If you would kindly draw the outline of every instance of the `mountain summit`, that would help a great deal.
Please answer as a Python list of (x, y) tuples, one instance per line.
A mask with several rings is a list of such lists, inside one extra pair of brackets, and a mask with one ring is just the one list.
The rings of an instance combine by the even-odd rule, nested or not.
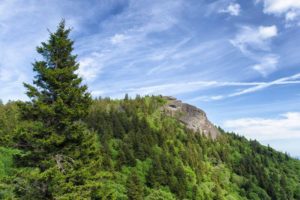
[(204, 111), (196, 107), (186, 103), (184, 103), (180, 100), (178, 100), (174, 97), (168, 96), (163, 96), (161, 97), (167, 101), (166, 105), (163, 106), (163, 110), (166, 114), (170, 116), (175, 117), (181, 122), (186, 125), (187, 128), (192, 130), (195, 132), (199, 131), (200, 133), (215, 139), (220, 133), (216, 127), (209, 121)]

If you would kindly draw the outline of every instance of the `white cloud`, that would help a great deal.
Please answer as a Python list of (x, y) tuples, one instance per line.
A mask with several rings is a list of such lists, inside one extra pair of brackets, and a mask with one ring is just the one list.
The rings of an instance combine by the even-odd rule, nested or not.
[(23, 82), (27, 82), (27, 78), (26, 78), (25, 74), (18, 69), (12, 68), (7, 68), (0, 65), (0, 80), (1, 86), (0, 95), (0, 99), (4, 101), (5, 102), (12, 99), (17, 100), (23, 100), (27, 99), (24, 91), (23, 93)]
[(270, 44), (271, 40), (278, 35), (278, 31), (276, 25), (266, 26), (252, 27), (246, 26), (242, 27), (240, 31), (233, 40), (230, 40), (231, 44), (239, 49), (244, 55), (258, 63), (251, 67), (260, 73), (265, 76), (273, 72), (277, 69), (277, 64), (279, 61), (279, 56), (270, 53), (266, 54), (266, 52), (271, 51)]
[[(153, 33), (159, 33), (168, 30), (177, 24), (178, 13), (184, 8), (182, 0), (176, 1), (151, 1), (147, 2), (133, 1), (129, 1), (127, 6), (121, 13), (102, 23), (106, 28), (89, 37), (80, 38), (76, 43), (79, 48), (78, 55), (83, 55), (90, 54), (90, 50), (103, 55), (101, 59), (96, 58), (98, 63), (111, 71), (105, 70), (103, 72), (110, 74), (110, 79), (126, 79), (130, 77), (124, 84), (131, 85), (128, 83), (137, 80), (135, 85), (139, 85), (144, 83), (148, 77), (143, 77), (148, 73), (144, 71), (150, 71), (150, 67), (156, 67), (166, 61), (170, 55), (169, 51), (173, 45), (167, 41), (172, 38), (167, 38), (161, 41), (150, 38)], [(172, 70), (165, 68), (170, 66), (171, 59), (158, 70), (167, 71)], [(102, 80), (94, 80), (100, 85), (96, 88), (93, 84), (90, 88), (95, 87), (97, 91), (101, 86), (100, 82), (103, 84)], [(176, 68), (181, 65), (178, 61), (176, 64), (171, 64)], [(85, 75), (84, 70), (80, 73)], [(90, 58), (86, 61), (92, 62)]]
[(248, 52), (248, 49), (251, 48), (261, 50), (267, 50), (269, 49), (269, 45), (270, 39), (274, 38), (278, 33), (277, 27), (274, 25), (270, 26), (263, 26), (255, 27), (243, 26), (240, 31), (234, 39), (229, 41), (233, 44), (233, 45), (237, 47), (243, 52)]
[(101, 59), (102, 55), (97, 53), (92, 53), (90, 56), (82, 58), (79, 62), (80, 64), (79, 68), (77, 72), (85, 81), (91, 82), (98, 76), (101, 71), (102, 67), (102, 63), (99, 60)]
[(261, 83), (256, 86), (251, 87), (228, 95), (227, 97), (233, 97), (238, 96), (255, 92), (271, 87), (275, 85), (279, 85), (294, 84), (300, 84), (300, 72), (299, 74), (295, 74), (295, 75), (274, 80), (275, 81)]
[(243, 89), (239, 91), (224, 95), (204, 96), (202, 96), (191, 99), (191, 101), (199, 101), (197, 100), (206, 101), (210, 101), (219, 100), (227, 98), (235, 97), (260, 91), (267, 88), (278, 85), (279, 85), (300, 84), (300, 73), (294, 75), (277, 79), (273, 81), (269, 82), (221, 82), (217, 82), (211, 83), (211, 85), (216, 87), (233, 86), (251, 86), (251, 87), (244, 89)]
[(244, 118), (229, 120), (224, 122), (224, 127), (229, 130), (237, 133), (242, 134), (249, 138), (264, 141), (262, 140), (285, 139), (289, 139), (293, 138), (296, 139), (300, 139), (300, 112), (291, 112), (280, 115), (276, 118)]
[(287, 12), (287, 13), (285, 17), (285, 19), (288, 23), (289, 21), (293, 21), (297, 18), (295, 17), (298, 17), (299, 13), (298, 13), (294, 11), (291, 11)]
[(260, 73), (264, 76), (266, 76), (277, 69), (277, 64), (280, 57), (275, 55), (270, 54), (257, 56), (256, 53), (257, 50), (266, 51), (270, 50), (270, 40), (275, 37), (276, 37), (278, 33), (277, 28), (274, 24), (273, 26), (267, 26), (251, 27), (247, 26), (243, 27), (235, 39), (231, 40), (231, 43), (236, 47), (240, 49), (245, 55), (250, 57), (257, 62), (252, 68)]
[(269, 13), (278, 14), (282, 14), (292, 10), (296, 10), (300, 9), (300, 1), (298, 0), (262, 0), (264, 3), (264, 12)]
[[(137, 87), (125, 88), (119, 87), (117, 92), (112, 95), (115, 96), (122, 97), (123, 94), (127, 93), (134, 96), (136, 94), (145, 95), (149, 95), (153, 94), (158, 95), (158, 94), (171, 95), (176, 95), (214, 88), (225, 87), (238, 87), (243, 88), (248, 86), (248, 88), (239, 90), (239, 91), (223, 95), (221, 94), (210, 96), (201, 96), (189, 99), (190, 102), (201, 101), (214, 101), (221, 100), (226, 98), (230, 98), (256, 92), (273, 86), (280, 85), (300, 84), (300, 73), (292, 76), (280, 78), (270, 82), (230, 82), (208, 81), (187, 81), (164, 84), (152, 85), (148, 86), (146, 85), (141, 87)], [(109, 94), (109, 91), (101, 90), (101, 94)]]
[(253, 69), (257, 71), (263, 75), (264, 76), (266, 76), (271, 73), (277, 69), (277, 65), (279, 61), (279, 57), (271, 54), (272, 55), (267, 55), (260, 58), (260, 63), (257, 64), (253, 66)]
[[(134, 96), (135, 94), (146, 95), (156, 94), (157, 95), (161, 94), (168, 95), (175, 95), (193, 92), (205, 89), (212, 88), (220, 87), (241, 86), (255, 86), (262, 83), (258, 82), (258, 83), (254, 82), (228, 82), (206, 81), (183, 81), (181, 82), (176, 82), (167, 84), (147, 85), (140, 87), (119, 87), (115, 94), (112, 95), (117, 96), (121, 96), (121, 98), (123, 94), (127, 93)], [(109, 91), (105, 90), (101, 90), (101, 94), (109, 94)], [(222, 97), (220, 96), (215, 96), (211, 98), (215, 99), (213, 100), (217, 100)], [(201, 99), (197, 99), (200, 100), (204, 100), (202, 97)], [(99, 91), (95, 91), (96, 93)]]
[[(82, 15), (78, 11), (75, 15), (72, 9), (79, 7), (77, 3), (64, 3), (56, 1), (49, 1), (41, 3), (40, 2), (32, 1), (2, 0), (0, 2), (0, 48), (0, 74), (0, 83), (1, 87), (0, 92), (0, 98), (5, 101), (12, 100), (22, 100), (26, 99), (25, 90), (22, 83), (24, 82), (31, 83), (33, 75), (31, 62), (32, 63), (35, 59), (40, 60), (34, 48), (39, 45), (41, 41), (45, 41), (49, 33), (47, 30), (48, 27), (52, 32), (54, 30), (61, 18), (65, 18), (68, 24), (75, 26), (77, 31), (79, 27), (76, 19), (81, 20), (83, 19)], [(67, 5), (71, 9), (65, 9)], [(61, 4), (57, 6), (59, 2)]]
[(300, 8), (300, 1), (298, 0), (261, 0), (258, 2), (263, 2), (264, 6), (264, 13), (271, 14), (273, 14), (277, 16), (281, 16), (284, 15), (285, 17), (285, 19), (289, 26), (291, 25), (291, 21), (295, 21), (298, 20), (299, 22)]
[(124, 41), (128, 39), (128, 37), (123, 34), (114, 34), (116, 35), (112, 36), (110, 40), (112, 44), (120, 44), (124, 42)]
[(275, 36), (277, 36), (277, 28), (274, 24), (273, 26), (260, 26), (258, 30), (259, 36), (260, 37), (263, 39), (267, 39), (271, 38)]
[(237, 3), (230, 3), (227, 7), (226, 9), (222, 9), (218, 11), (221, 13), (227, 13), (233, 16), (238, 16), (240, 14), (241, 10), (241, 8), (239, 4)]

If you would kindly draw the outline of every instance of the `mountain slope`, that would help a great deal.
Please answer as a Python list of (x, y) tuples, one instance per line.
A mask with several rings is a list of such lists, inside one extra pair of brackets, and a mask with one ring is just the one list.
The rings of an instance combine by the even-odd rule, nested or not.
[[(170, 192), (177, 199), (293, 199), (299, 199), (300, 163), (286, 155), (278, 152), (269, 147), (262, 146), (256, 141), (249, 141), (242, 137), (232, 134), (225, 133), (220, 128), (218, 137), (212, 140), (195, 131), (184, 124), (180, 123), (182, 115), (177, 116), (166, 114), (162, 108), (174, 104), (173, 100), (159, 97), (146, 97), (133, 100), (113, 101), (107, 99), (96, 101), (87, 120), (90, 127), (100, 133), (105, 158), (109, 164), (107, 168), (120, 172), (133, 170), (138, 172), (143, 186), (149, 192), (154, 188)], [(95, 119), (96, 115), (100, 119)]]
[[(300, 199), (300, 161), (291, 158), (287, 155), (276, 151), (269, 147), (262, 146), (256, 141), (248, 141), (243, 137), (230, 133), (226, 133), (221, 129), (217, 129), (202, 115), (203, 122), (196, 125), (197, 129), (193, 129), (193, 124), (187, 124), (190, 118), (197, 119), (201, 110), (178, 101), (174, 107), (174, 99), (158, 97), (148, 97), (142, 98), (138, 96), (133, 100), (126, 98), (122, 100), (98, 99), (94, 101), (85, 122), (89, 128), (97, 133), (101, 151), (102, 166), (97, 169), (101, 177), (101, 186), (90, 199), (194, 199), (198, 200), (215, 199), (296, 199)], [(12, 103), (0, 106), (3, 111), (0, 115), (0, 138), (5, 138), (5, 141), (0, 140), (2, 147), (0, 161), (0, 199), (25, 199), (18, 196), (18, 180), (17, 173), (25, 169), (13, 167), (13, 155), (20, 152), (15, 152), (13, 140), (14, 129), (18, 127), (18, 112)], [(207, 127), (217, 132), (214, 137), (209, 136)], [(11, 120), (12, 125), (6, 120)]]

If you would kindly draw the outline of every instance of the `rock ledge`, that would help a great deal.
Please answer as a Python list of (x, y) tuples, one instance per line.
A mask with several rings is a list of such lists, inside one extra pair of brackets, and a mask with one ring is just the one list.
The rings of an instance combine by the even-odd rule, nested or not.
[(202, 110), (194, 106), (184, 103), (181, 101), (176, 99), (176, 98), (168, 96), (163, 96), (164, 99), (167, 100), (167, 104), (163, 107), (163, 110), (167, 115), (178, 118), (182, 123), (186, 125), (187, 128), (192, 130), (196, 132), (197, 131), (207, 136), (209, 136), (213, 139), (214, 139), (220, 134), (218, 130), (207, 118), (206, 113)]

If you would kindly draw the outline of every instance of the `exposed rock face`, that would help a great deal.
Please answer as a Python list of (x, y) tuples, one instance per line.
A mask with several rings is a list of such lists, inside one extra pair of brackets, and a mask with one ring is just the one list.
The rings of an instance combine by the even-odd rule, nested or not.
[(220, 134), (217, 128), (208, 120), (206, 115), (204, 111), (194, 106), (184, 103), (181, 101), (173, 97), (162, 97), (167, 100), (167, 104), (163, 107), (163, 111), (166, 112), (167, 115), (175, 117), (179, 119), (182, 123), (186, 125), (186, 127), (194, 131), (198, 131), (205, 135), (209, 136), (213, 139), (214, 139)]

